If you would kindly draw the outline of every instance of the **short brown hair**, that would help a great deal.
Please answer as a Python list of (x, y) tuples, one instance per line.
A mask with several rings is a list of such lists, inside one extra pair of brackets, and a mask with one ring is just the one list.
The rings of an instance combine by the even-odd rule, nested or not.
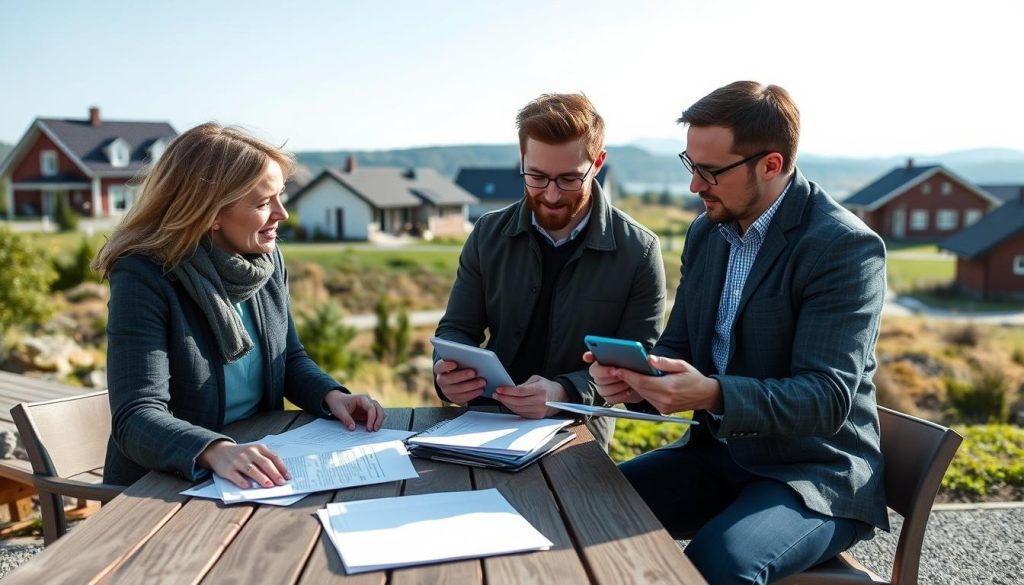
[(699, 100), (683, 112), (677, 123), (700, 127), (717, 126), (731, 129), (734, 135), (733, 152), (746, 157), (761, 151), (779, 152), (784, 158), (784, 172), (788, 173), (794, 169), (800, 130), (800, 118), (798, 109), (788, 92), (780, 86), (763, 84), (751, 81), (737, 81), (716, 90)]
[(588, 98), (581, 94), (542, 94), (519, 111), (516, 118), (521, 153), (525, 153), (527, 139), (532, 138), (546, 144), (559, 145), (582, 138), (590, 160), (595, 161), (604, 148), (604, 121)]
[(189, 130), (174, 139), (146, 175), (141, 187), (141, 195), (111, 235), (92, 264), (94, 270), (107, 278), (117, 258), (134, 253), (143, 253), (161, 264), (168, 272), (193, 253), (221, 210), (240, 200), (261, 181), (269, 161), (277, 161), (286, 179), (294, 169), (294, 159), (290, 153), (254, 137), (239, 128), (225, 127), (215, 123), (205, 123)]

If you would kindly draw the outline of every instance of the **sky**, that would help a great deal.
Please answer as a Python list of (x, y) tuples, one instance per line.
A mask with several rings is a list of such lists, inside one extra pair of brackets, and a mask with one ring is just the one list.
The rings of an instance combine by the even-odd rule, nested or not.
[(675, 120), (686, 106), (718, 87), (740, 78), (778, 84), (790, 91), (802, 112), (802, 153), (863, 157), (940, 153), (978, 148), (1024, 149), (1020, 24), (1024, 19), (1024, 4), (1016, 0), (928, 1), (907, 0), (809, 1), (719, 0), (409, 1), (280, 1), (0, 0), (0, 142), (15, 143), (36, 117), (84, 118), (93, 104), (109, 119), (167, 120), (179, 131), (209, 120), (239, 125), (294, 150), (384, 149), (436, 145), (513, 143), (515, 111), (544, 92), (585, 92), (605, 119), (609, 145), (647, 138), (686, 140)]

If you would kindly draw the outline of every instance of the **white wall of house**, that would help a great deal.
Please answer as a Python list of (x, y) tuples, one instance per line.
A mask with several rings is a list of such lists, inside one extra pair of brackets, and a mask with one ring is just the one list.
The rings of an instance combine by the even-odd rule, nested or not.
[[(369, 240), (369, 226), (372, 222), (373, 212), (371, 206), (351, 191), (336, 181), (329, 179), (323, 179), (304, 193), (294, 207), (299, 216), (299, 222), (311, 238), (318, 231), (331, 237), (352, 240)], [(343, 224), (339, 233), (337, 222), (337, 209), (342, 209)]]

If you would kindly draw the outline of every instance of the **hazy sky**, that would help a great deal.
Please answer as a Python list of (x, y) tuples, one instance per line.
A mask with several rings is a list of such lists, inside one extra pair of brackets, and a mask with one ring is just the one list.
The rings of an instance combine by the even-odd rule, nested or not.
[(357, 148), (374, 149), (445, 144), (514, 142), (514, 112), (540, 92), (585, 91), (606, 119), (608, 143), (621, 144), (639, 138), (675, 138), (683, 145), (683, 131), (673, 123), (683, 108), (715, 88), (740, 78), (780, 84), (792, 92), (803, 114), (802, 153), (863, 156), (934, 153), (981, 147), (1024, 148), (1024, 76), (1021, 72), (1023, 4), (1016, 0), (928, 1), (880, 0), (784, 2), (750, 1), (421, 1), (106, 1), (0, 0), (0, 141), (15, 142), (36, 116), (84, 117), (89, 105), (98, 105), (108, 118), (169, 120), (179, 131), (206, 120), (243, 125), (297, 150)]

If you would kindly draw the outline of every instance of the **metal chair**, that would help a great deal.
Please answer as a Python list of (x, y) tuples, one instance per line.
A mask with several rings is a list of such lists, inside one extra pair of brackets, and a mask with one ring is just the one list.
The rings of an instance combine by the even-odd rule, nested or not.
[(894, 585), (916, 585), (918, 581), (919, 562), (923, 539), (933, 502), (943, 477), (962, 440), (961, 436), (954, 431), (931, 422), (879, 406), (878, 411), (881, 429), (881, 449), (884, 459), (886, 502), (888, 507), (903, 517), (903, 523), (893, 561), (891, 581), (887, 581), (867, 569), (846, 552), (805, 572), (778, 581), (776, 585), (824, 585), (886, 583)]
[(106, 391), (40, 402), (19, 404), (10, 409), (34, 471), (32, 478), (38, 492), (43, 522), (44, 543), (48, 546), (68, 530), (62, 496), (106, 502), (118, 495), (124, 487), (102, 483), (102, 471), (111, 425), (111, 419)]

